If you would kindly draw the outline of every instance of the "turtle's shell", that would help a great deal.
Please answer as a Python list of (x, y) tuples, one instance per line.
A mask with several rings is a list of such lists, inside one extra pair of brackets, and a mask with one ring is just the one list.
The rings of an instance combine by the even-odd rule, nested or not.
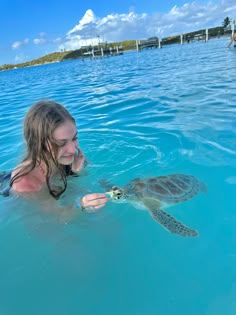
[(152, 177), (150, 178), (137, 178), (129, 182), (125, 187), (128, 197), (132, 199), (153, 198), (161, 201), (168, 204), (174, 204), (182, 202), (187, 200), (193, 197), (201, 190), (205, 190), (202, 183), (196, 179), (193, 175), (177, 174), (172, 174), (172, 175)]

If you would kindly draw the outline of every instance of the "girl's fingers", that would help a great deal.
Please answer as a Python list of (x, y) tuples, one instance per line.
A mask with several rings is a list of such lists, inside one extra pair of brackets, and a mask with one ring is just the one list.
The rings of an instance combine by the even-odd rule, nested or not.
[(84, 155), (82, 151), (78, 146), (76, 150), (77, 150), (77, 155), (83, 157), (84, 157)]
[(82, 207), (87, 209), (90, 211), (95, 211), (99, 209), (104, 206), (109, 199), (107, 198), (105, 194), (90, 194), (85, 196), (81, 199), (81, 203)]
[(104, 206), (105, 205), (101, 205), (99, 206), (95, 206), (87, 207), (84, 209), (88, 212), (95, 212)]
[(97, 202), (102, 201), (106, 202), (108, 199), (104, 193), (98, 193), (94, 194), (89, 194), (84, 196), (83, 199), (84, 202)]

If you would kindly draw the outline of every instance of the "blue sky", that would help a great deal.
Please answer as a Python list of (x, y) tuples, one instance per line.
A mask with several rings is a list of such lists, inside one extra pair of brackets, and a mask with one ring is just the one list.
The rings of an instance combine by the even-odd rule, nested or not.
[(76, 49), (83, 45), (104, 41), (109, 42), (130, 39), (140, 39), (154, 36), (163, 37), (192, 31), (203, 28), (221, 25), (226, 16), (236, 20), (236, 0), (214, 0), (210, 1), (204, 0), (191, 2), (180, 0), (109, 0), (88, 0), (84, 1), (72, 0), (43, 0), (39, 1), (31, 0), (0, 0), (0, 7), (1, 16), (0, 23), (1, 34), (0, 39), (0, 65), (8, 63), (18, 63), (34, 59), (55, 51)]

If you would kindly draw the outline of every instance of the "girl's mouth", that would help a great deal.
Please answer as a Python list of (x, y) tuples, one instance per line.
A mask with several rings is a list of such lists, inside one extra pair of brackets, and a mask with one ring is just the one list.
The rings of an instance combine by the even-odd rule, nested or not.
[(72, 155), (68, 155), (62, 156), (62, 158), (69, 159), (73, 158), (74, 155), (70, 154)]

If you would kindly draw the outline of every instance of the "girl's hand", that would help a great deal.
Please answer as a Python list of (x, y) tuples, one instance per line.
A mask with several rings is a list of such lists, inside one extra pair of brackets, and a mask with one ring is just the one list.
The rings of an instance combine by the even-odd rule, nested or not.
[(94, 212), (103, 207), (107, 202), (109, 200), (104, 193), (94, 193), (92, 194), (88, 194), (82, 197), (79, 202), (82, 208), (89, 212)]
[(85, 157), (81, 149), (79, 148), (77, 148), (77, 151), (74, 157), (74, 160), (72, 164), (72, 170), (74, 173), (78, 173), (83, 169), (85, 162)]

